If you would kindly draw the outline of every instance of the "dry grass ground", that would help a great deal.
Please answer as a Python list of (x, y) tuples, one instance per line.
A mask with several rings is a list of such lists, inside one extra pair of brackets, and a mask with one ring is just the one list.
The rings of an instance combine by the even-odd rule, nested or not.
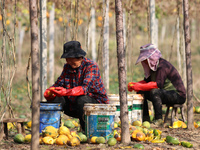
[[(67, 149), (72, 150), (70, 149), (77, 150), (113, 150), (120, 149), (135, 150), (135, 148), (133, 148), (134, 144), (138, 143), (143, 144), (145, 148), (143, 149), (148, 150), (184, 150), (188, 149), (180, 145), (171, 145), (166, 143), (155, 143), (147, 142), (141, 141), (143, 142), (138, 142), (130, 141), (132, 142), (128, 145), (118, 143), (114, 146), (111, 147), (106, 144), (91, 144), (87, 143), (81, 144), (82, 145), (76, 147), (72, 147), (67, 145), (60, 146), (56, 145), (41, 145), (39, 146), (40, 150), (58, 150)], [(170, 136), (175, 137), (179, 139), (179, 141), (188, 141), (192, 143), (193, 144), (193, 148), (189, 148), (192, 150), (199, 150), (200, 148), (200, 140), (199, 142), (200, 136), (200, 128), (197, 128), (193, 130), (183, 129), (160, 128), (156, 127), (156, 129), (158, 129), (162, 131), (161, 137), (163, 138), (169, 135)], [(0, 141), (0, 149), (3, 150), (25, 150), (30, 149), (31, 144), (15, 144), (13, 140), (14, 132), (10, 132), (9, 135), (9, 139)], [(199, 113), (198, 115), (195, 115), (195, 119), (200, 117)], [(154, 128), (154, 124), (151, 124), (151, 127)]]

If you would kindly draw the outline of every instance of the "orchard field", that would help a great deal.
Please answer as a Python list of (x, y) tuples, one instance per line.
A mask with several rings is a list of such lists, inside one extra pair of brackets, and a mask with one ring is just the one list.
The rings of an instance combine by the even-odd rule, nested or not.
[[(2, 0), (0, 10), (0, 44), (1, 48), (0, 59), (1, 64), (0, 71), (0, 122), (4, 118), (18, 118), (23, 115), (31, 121), (31, 112), (32, 80), (30, 55), (31, 49), (31, 42), (29, 12), (29, 0), (19, 1), (8, 1)], [(68, 41), (73, 40), (78, 40), (82, 45), (82, 47), (87, 53), (86, 57), (93, 59), (92, 42), (94, 38), (89, 31), (92, 20), (91, 10), (94, 8), (95, 12), (95, 32), (96, 60), (100, 68), (102, 76), (104, 71), (103, 64), (103, 34), (105, 7), (104, 1), (96, 0), (72, 0), (68, 1), (64, 0), (47, 0), (46, 14), (47, 24), (47, 87), (51, 86), (53, 83), (50, 79), (49, 59), (50, 23), (49, 21), (53, 7), (55, 12), (54, 23), (54, 71), (54, 81), (59, 76), (62, 70), (65, 60), (60, 58), (63, 51), (63, 44)], [(158, 24), (158, 49), (162, 52), (162, 57), (170, 61), (177, 69), (180, 73), (186, 86), (186, 81), (184, 48), (184, 44), (182, 4), (182, 0), (172, 1), (163, 1), (155, 0), (155, 13)], [(145, 0), (122, 0), (124, 15), (124, 32), (126, 52), (126, 68), (127, 73), (126, 82), (135, 81), (140, 81), (144, 75), (142, 65), (135, 65), (139, 52), (140, 46), (150, 43), (150, 38), (149, 1)], [(200, 0), (189, 1), (189, 8), (191, 43), (191, 55), (193, 83), (193, 107), (200, 106), (200, 72), (198, 64), (200, 64), (200, 46), (199, 42), (200, 36), (200, 29), (199, 24), (200, 20), (199, 13)], [(109, 88), (107, 91), (108, 94), (119, 94), (118, 70), (117, 61), (116, 24), (115, 23), (115, 0), (110, 0), (109, 7)], [(82, 143), (78, 146), (74, 147), (67, 145), (62, 146), (41, 144), (39, 149), (86, 149), (90, 150), (105, 149), (133, 149), (134, 144), (139, 143), (143, 144), (146, 149), (187, 149), (180, 145), (173, 145), (166, 142), (162, 143), (154, 143), (147, 141), (137, 141), (132, 140), (130, 145), (124, 145), (119, 142), (112, 147), (107, 144), (100, 144)], [(193, 149), (200, 149), (199, 134), (200, 128), (196, 126), (192, 131), (186, 128), (182, 128), (156, 127), (151, 123), (152, 128), (158, 129), (162, 131), (161, 138), (168, 136), (176, 137), (181, 141), (190, 141), (193, 145)], [(30, 143), (17, 144), (12, 140), (16, 134), (16, 128), (9, 130), (9, 139), (7, 140), (3, 137), (0, 142), (0, 149), (30, 149)], [(194, 112), (194, 122), (200, 121), (198, 112)], [(187, 120), (187, 101), (184, 107)], [(31, 131), (28, 127), (25, 134), (29, 134)], [(40, 12), (39, 1), (38, 2), (38, 13)], [(63, 119), (67, 120), (69, 116), (64, 116)], [(134, 92), (127, 92), (127, 94), (134, 94)], [(38, 14), (38, 21), (40, 20), (40, 14)], [(177, 56), (180, 55), (180, 60)]]

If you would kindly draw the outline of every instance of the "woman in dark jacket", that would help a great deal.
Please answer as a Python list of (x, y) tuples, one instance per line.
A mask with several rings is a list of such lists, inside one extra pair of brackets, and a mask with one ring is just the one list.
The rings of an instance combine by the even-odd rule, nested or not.
[(147, 99), (151, 101), (153, 105), (155, 114), (155, 123), (163, 124), (162, 117), (162, 104), (183, 104), (186, 100), (186, 91), (182, 80), (181, 77), (175, 67), (169, 62), (161, 57), (162, 56), (160, 51), (159, 51), (155, 45), (151, 44), (148, 44), (141, 47), (140, 48), (140, 54), (136, 62), (137, 65), (140, 61), (143, 67), (145, 76), (144, 80), (137, 82), (130, 82), (128, 85), (128, 90), (131, 91), (135, 90), (134, 91), (145, 94), (144, 95), (143, 120), (149, 120), (149, 115)]

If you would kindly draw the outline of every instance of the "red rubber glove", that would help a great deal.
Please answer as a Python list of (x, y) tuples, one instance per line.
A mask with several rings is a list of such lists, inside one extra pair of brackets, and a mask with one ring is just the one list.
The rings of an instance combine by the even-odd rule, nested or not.
[(133, 90), (133, 86), (137, 83), (135, 82), (129, 82), (128, 85), (128, 91), (132, 92)]
[(134, 91), (138, 92), (139, 91), (149, 91), (153, 89), (158, 88), (157, 85), (157, 83), (152, 81), (153, 82), (144, 83), (140, 84), (142, 83), (136, 83), (131, 87)]
[(47, 101), (50, 101), (52, 100), (57, 96), (50, 91), (50, 90), (55, 88), (56, 87), (51, 87), (47, 89), (46, 89), (44, 93), (44, 96)]
[(128, 87), (128, 91), (132, 92), (134, 89), (133, 88), (136, 83), (141, 83), (142, 84), (147, 82), (143, 80), (142, 80), (138, 82), (129, 82)]
[(51, 89), (50, 91), (54, 94), (59, 97), (66, 96), (74, 96), (85, 95), (83, 90), (82, 86), (77, 86), (79, 87), (75, 87), (71, 89), (67, 89), (62, 87), (55, 87), (55, 89)]

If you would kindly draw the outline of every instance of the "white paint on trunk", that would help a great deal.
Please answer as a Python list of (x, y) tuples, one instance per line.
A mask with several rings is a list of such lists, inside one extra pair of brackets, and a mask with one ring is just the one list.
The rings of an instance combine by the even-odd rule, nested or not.
[(23, 42), (24, 39), (25, 29), (22, 25), (22, 27), (20, 29), (19, 41), (18, 54), (18, 65), (21, 66), (21, 60), (22, 52), (21, 54)]
[(40, 87), (41, 95), (40, 93), (41, 101), (47, 101), (44, 98), (43, 94), (45, 91), (47, 87), (47, 26), (46, 9), (46, 0), (40, 0)]
[(103, 78), (104, 84), (107, 91), (109, 90), (109, 0), (106, 0), (106, 6), (105, 15), (104, 26), (103, 41), (103, 58), (102, 56), (103, 62), (103, 69), (104, 67)]
[(92, 6), (91, 11), (91, 29), (90, 27), (91, 31), (91, 39), (92, 53), (92, 58), (96, 63), (96, 56), (97, 58), (96, 49), (96, 25), (95, 14), (95, 10)]
[(88, 52), (90, 48), (91, 38), (91, 21), (90, 24), (88, 26), (88, 37), (86, 45), (87, 44), (88, 45), (86, 49), (86, 52)]
[(52, 7), (52, 8), (50, 12), (49, 25), (49, 82), (51, 86), (54, 82), (54, 26), (55, 10), (55, 5), (53, 2)]
[(158, 24), (157, 18), (156, 20), (155, 15), (155, 0), (150, 0), (150, 4), (149, 2), (150, 6), (149, 5), (150, 9), (150, 31), (151, 43), (157, 46), (158, 46), (158, 38), (157, 34), (158, 34), (157, 30), (159, 29), (157, 29), (158, 27), (157, 23)]

